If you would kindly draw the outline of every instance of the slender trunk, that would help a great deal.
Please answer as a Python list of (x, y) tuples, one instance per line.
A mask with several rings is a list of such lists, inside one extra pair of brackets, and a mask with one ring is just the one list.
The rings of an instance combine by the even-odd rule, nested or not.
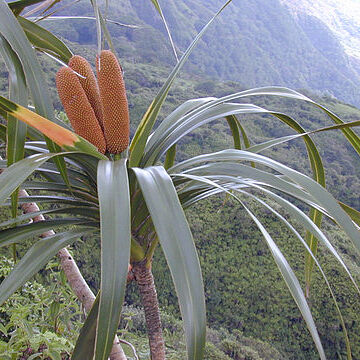
[[(65, 274), (71, 288), (88, 313), (89, 312), (95, 300), (95, 296), (89, 287), (82, 275), (75, 261), (67, 249), (63, 248), (58, 252), (57, 256), (59, 257), (61, 266)], [(110, 356), (110, 360), (126, 360), (127, 358), (120, 344), (120, 342), (117, 336), (115, 336), (114, 342)], [(21, 205), (21, 207), (24, 213), (38, 212), (39, 208), (36, 203), (25, 203)], [(54, 230), (50, 230), (40, 235), (44, 237), (50, 236), (55, 234)], [(21, 189), (18, 196), (25, 197), (29, 196), (26, 190)], [(33, 217), (33, 221), (43, 221), (46, 219), (41, 215)]]
[(140, 292), (144, 309), (149, 341), (151, 357), (152, 360), (165, 360), (165, 347), (161, 324), (158, 300), (153, 276), (150, 268), (146, 266), (146, 263), (139, 263), (132, 266), (132, 270)]

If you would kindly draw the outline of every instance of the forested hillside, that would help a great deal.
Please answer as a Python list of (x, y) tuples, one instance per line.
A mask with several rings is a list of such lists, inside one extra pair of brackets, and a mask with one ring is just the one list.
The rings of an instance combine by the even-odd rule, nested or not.
[[(360, 105), (360, 70), (349, 59), (338, 39), (333, 34), (321, 21), (314, 17), (303, 15), (296, 21), (286, 7), (277, 0), (246, 0), (241, 2), (233, 1), (200, 42), (196, 52), (191, 57), (187, 69), (194, 74), (206, 74), (218, 79), (238, 81), (249, 87), (271, 85), (282, 85), (294, 88), (305, 88), (324, 92), (355, 105)], [(160, 17), (148, 1), (138, 1), (120, 0), (109, 4), (109, 18), (127, 24), (141, 26), (135, 29), (110, 24), (109, 27), (116, 39), (114, 45), (120, 53), (132, 62), (161, 63), (165, 65), (174, 64), (165, 29)], [(202, 1), (189, 0), (181, 1), (169, 0), (163, 2), (163, 10), (174, 38), (175, 46), (180, 56), (196, 34), (222, 4), (222, 0)], [(96, 36), (93, 22), (87, 20), (69, 21), (61, 21), (58, 32), (71, 40), (83, 43), (94, 43)], [(91, 15), (91, 10), (86, 2), (81, 2), (59, 13), (69, 15)]]

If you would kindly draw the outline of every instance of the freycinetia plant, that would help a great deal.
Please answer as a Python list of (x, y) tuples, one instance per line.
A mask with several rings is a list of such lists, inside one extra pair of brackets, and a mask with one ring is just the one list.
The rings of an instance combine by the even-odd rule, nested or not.
[[(309, 102), (322, 109), (334, 123), (332, 127), (318, 129), (312, 133), (339, 129), (356, 151), (360, 154), (360, 139), (350, 127), (359, 126), (360, 122), (344, 123), (336, 115), (297, 92), (286, 88), (268, 87), (248, 90), (217, 98), (213, 97), (190, 99), (171, 112), (158, 125), (159, 113), (176, 76), (206, 30), (231, 0), (227, 1), (201, 31), (180, 58), (142, 118), (133, 136), (129, 139), (129, 115), (122, 71), (114, 51), (104, 49), (103, 35), (111, 50), (113, 41), (106, 28), (103, 16), (95, 1), (93, 2), (99, 41), (95, 75), (90, 64), (80, 56), (73, 54), (65, 44), (37, 23), (20, 16), (26, 7), (35, 4), (42, 17), (48, 10), (40, 0), (21, 0), (9, 3), (0, 0), (0, 51), (9, 72), (9, 97), (0, 97), (0, 113), (6, 121), (1, 126), (1, 135), (6, 148), (6, 159), (1, 160), (0, 201), (12, 209), (13, 218), (2, 224), (0, 246), (15, 246), (27, 239), (43, 235), (30, 248), (0, 285), (0, 304), (4, 302), (54, 256), (58, 254), (70, 285), (87, 310), (87, 317), (72, 354), (72, 359), (126, 359), (116, 338), (127, 281), (135, 281), (141, 294), (147, 325), (151, 358), (155, 360), (165, 359), (166, 355), (156, 291), (151, 269), (154, 252), (163, 250), (176, 291), (183, 320), (188, 360), (203, 359), (206, 327), (205, 299), (200, 263), (184, 210), (207, 197), (223, 195), (236, 201), (260, 231), (306, 323), (321, 359), (326, 359), (324, 350), (303, 289), (288, 262), (253, 209), (256, 205), (271, 212), (286, 225), (303, 245), (306, 256), (306, 292), (310, 291), (311, 272), (316, 264), (324, 278), (342, 323), (348, 359), (351, 359), (351, 346), (341, 312), (329, 282), (316, 258), (318, 241), (322, 243), (338, 261), (359, 293), (359, 288), (343, 260), (321, 229), (322, 217), (327, 217), (343, 229), (360, 251), (359, 212), (339, 202), (325, 189), (325, 177), (320, 155), (309, 133), (294, 119), (280, 112), (270, 111), (242, 100), (259, 96), (277, 96)], [(216, 119), (223, 119), (229, 125), (234, 141), (234, 148), (193, 157), (180, 162), (176, 160), (177, 143), (195, 129)], [(96, 298), (86, 286), (71, 258), (64, 254), (64, 248), (83, 236), (98, 234), (101, 245), (101, 284)], [(289, 126), (295, 134), (252, 145), (238, 115), (267, 114)], [(313, 176), (309, 177), (261, 154), (265, 149), (300, 137), (306, 146)], [(39, 49), (66, 64), (57, 73), (57, 90), (72, 127), (56, 119), (34, 48)], [(158, 1), (152, 0), (161, 17), (165, 21)], [(290, 216), (286, 218), (277, 211), (279, 207)], [(302, 236), (298, 226), (302, 226), (307, 236)], [(42, 204), (57, 204), (49, 209)], [(19, 205), (24, 214), (16, 213)], [(303, 211), (307, 207), (311, 209), (309, 213)]]

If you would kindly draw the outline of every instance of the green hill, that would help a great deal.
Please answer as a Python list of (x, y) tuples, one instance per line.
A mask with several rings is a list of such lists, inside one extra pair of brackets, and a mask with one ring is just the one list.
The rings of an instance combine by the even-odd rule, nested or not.
[[(193, 74), (205, 74), (215, 79), (238, 81), (248, 87), (271, 85), (282, 85), (294, 88), (305, 88), (327, 93), (355, 105), (360, 105), (360, 71), (351, 63), (342, 46), (327, 27), (314, 17), (304, 15), (297, 22), (284, 5), (277, 0), (246, 0), (232, 2), (211, 27), (190, 59), (187, 70)], [(120, 56), (134, 62), (142, 62), (166, 65), (173, 64), (175, 60), (172, 54), (163, 23), (150, 2), (145, 0), (139, 1), (120, 0), (110, 3), (107, 17), (122, 23), (141, 26), (137, 29), (110, 24), (109, 27), (115, 39), (114, 44)], [(168, 0), (161, 3), (179, 55), (183, 52), (197, 33), (223, 3), (223, 0), (186, 0), (180, 1)], [(93, 44), (97, 41), (94, 22), (87, 20), (67, 20), (57, 24), (47, 25), (68, 39), (85, 44)], [(86, 2), (81, 2), (58, 13), (68, 15), (92, 15), (92, 11)]]

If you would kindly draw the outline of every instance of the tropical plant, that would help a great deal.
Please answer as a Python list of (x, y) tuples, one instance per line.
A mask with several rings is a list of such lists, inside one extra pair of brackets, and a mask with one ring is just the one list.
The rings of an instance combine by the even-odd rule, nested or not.
[[(295, 120), (284, 114), (268, 110), (249, 103), (234, 102), (256, 96), (278, 96), (310, 102), (309, 98), (286, 88), (271, 87), (247, 90), (219, 98), (202, 98), (188, 100), (172, 112), (155, 128), (162, 105), (177, 74), (205, 31), (231, 0), (226, 3), (197, 36), (179, 60), (143, 117), (127, 149), (118, 153), (108, 147), (100, 149), (77, 134), (55, 116), (33, 47), (49, 54), (67, 64), (72, 57), (71, 51), (57, 38), (34, 22), (19, 16), (25, 7), (41, 0), (22, 0), (7, 4), (4, 0), (0, 0), (0, 49), (9, 71), (10, 88), (9, 99), (0, 97), (0, 111), (8, 123), (1, 125), (1, 135), (7, 147), (7, 159), (0, 162), (3, 171), (0, 177), (0, 201), (11, 206), (13, 218), (1, 224), (0, 246), (15, 246), (24, 240), (53, 230), (57, 232), (34, 242), (0, 286), (0, 304), (4, 302), (59, 251), (82, 236), (99, 232), (101, 244), (101, 282), (99, 292), (87, 317), (72, 355), (72, 359), (108, 359), (118, 327), (127, 279), (136, 281), (142, 297), (148, 330), (151, 358), (157, 360), (166, 358), (156, 291), (151, 270), (153, 255), (159, 244), (165, 255), (175, 287), (184, 324), (188, 359), (203, 359), (206, 325), (205, 300), (200, 266), (194, 242), (183, 210), (207, 197), (222, 194), (238, 202), (259, 229), (287, 285), (305, 320), (321, 359), (325, 359), (325, 353), (302, 288), (289, 264), (252, 208), (256, 204), (271, 212), (284, 223), (304, 246), (306, 253), (306, 285), (309, 292), (312, 268), (316, 265), (326, 281), (342, 323), (349, 359), (351, 352), (344, 321), (331, 286), (316, 258), (317, 241), (322, 242), (345, 270), (359, 293), (359, 288), (342, 259), (320, 228), (322, 216), (326, 216), (343, 228), (358, 250), (360, 246), (359, 232), (360, 216), (357, 211), (336, 201), (325, 189), (325, 177), (320, 156), (310, 134)], [(216, 119), (226, 119), (234, 140), (234, 148), (201, 155), (176, 163), (176, 145), (183, 137), (200, 126)], [(237, 114), (267, 114), (287, 124), (297, 134), (251, 145)], [(299, 137), (304, 140), (313, 173), (313, 179), (259, 153), (265, 149)], [(335, 125), (317, 130), (341, 129), (352, 146), (360, 154), (360, 139), (350, 127), (360, 125), (359, 121), (344, 123), (335, 115), (320, 105), (314, 103), (334, 121)], [(112, 49), (112, 42), (97, 4), (93, 1), (101, 55), (102, 31)], [(17, 206), (35, 202), (42, 206), (48, 204), (55, 206), (17, 215)], [(305, 239), (292, 224), (293, 219), (308, 232)], [(298, 200), (311, 209), (308, 216), (298, 204), (290, 201), (289, 197)], [(19, 187), (27, 191), (34, 191), (33, 195), (18, 197)], [(279, 206), (292, 217), (289, 221), (275, 209)], [(29, 91), (35, 111), (29, 109), (27, 91)], [(162, 17), (161, 8), (156, 0), (151, 0)], [(42, 216), (42, 221), (26, 222), (37, 216)], [(123, 135), (124, 128), (115, 129)]]

